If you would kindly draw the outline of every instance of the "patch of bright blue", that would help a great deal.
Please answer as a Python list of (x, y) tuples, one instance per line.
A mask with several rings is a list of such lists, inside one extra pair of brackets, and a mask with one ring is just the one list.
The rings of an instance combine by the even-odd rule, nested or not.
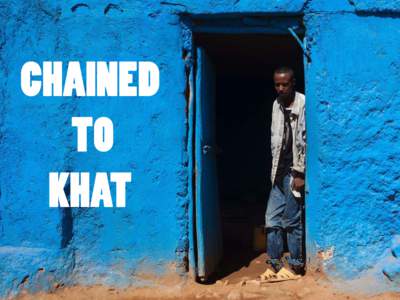
[(400, 2), (396, 0), (349, 0), (354, 6), (356, 10), (357, 11), (375, 13), (381, 13), (400, 12)]
[(400, 60), (398, 54), (399, 35), (396, 28), (400, 25), (400, 20), (395, 18), (357, 16), (352, 14), (328, 15), (316, 14), (307, 18), (306, 27), (311, 29), (307, 34), (311, 42), (312, 63), (308, 67), (307, 81), (308, 143), (309, 147), (308, 158), (309, 195), (307, 201), (308, 241), (321, 251), (333, 249), (333, 258), (326, 262), (328, 274), (349, 280), (364, 276), (382, 259), (382, 255), (390, 248), (400, 226), (398, 193), (400, 170), (396, 167), (397, 159), (400, 155), (398, 132), (400, 125), (396, 113), (400, 100), (396, 83), (400, 79), (399, 74)]

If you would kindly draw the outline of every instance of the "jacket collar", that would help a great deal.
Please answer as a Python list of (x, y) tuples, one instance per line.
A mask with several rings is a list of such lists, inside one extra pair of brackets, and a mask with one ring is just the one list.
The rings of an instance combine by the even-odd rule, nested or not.
[[(300, 94), (297, 92), (295, 92), (294, 102), (293, 103), (292, 107), (291, 114), (298, 116), (300, 112), (300, 102), (299, 98)], [(280, 108), (283, 112), (283, 107), (281, 103), (280, 106)]]

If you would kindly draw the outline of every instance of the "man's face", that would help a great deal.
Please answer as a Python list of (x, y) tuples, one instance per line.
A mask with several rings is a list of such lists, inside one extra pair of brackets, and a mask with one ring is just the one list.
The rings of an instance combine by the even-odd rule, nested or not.
[(279, 98), (284, 101), (289, 99), (291, 96), (294, 90), (294, 80), (293, 76), (289, 73), (275, 73), (274, 76), (274, 85)]

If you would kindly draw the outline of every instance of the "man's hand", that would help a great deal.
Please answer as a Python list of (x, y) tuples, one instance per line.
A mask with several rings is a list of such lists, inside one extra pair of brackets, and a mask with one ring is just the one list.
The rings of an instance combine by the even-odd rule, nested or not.
[(305, 180), (303, 178), (299, 177), (294, 177), (293, 182), (293, 189), (299, 192), (302, 192), (303, 188), (304, 190)]

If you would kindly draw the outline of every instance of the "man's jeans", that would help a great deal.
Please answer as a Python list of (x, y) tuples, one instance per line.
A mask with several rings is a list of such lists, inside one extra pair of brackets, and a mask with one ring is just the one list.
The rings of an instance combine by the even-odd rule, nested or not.
[(290, 254), (288, 262), (292, 267), (298, 269), (304, 267), (304, 262), (302, 250), (303, 236), (303, 227), (301, 215), (302, 213), (302, 204), (293, 195), (290, 186), (290, 175), (286, 175), (283, 180), (283, 193), (277, 185), (274, 185), (270, 193), (266, 214), (267, 246), (267, 253), (270, 258), (269, 263), (278, 271), (282, 266), (281, 259), (284, 249), (284, 238), (286, 233), (288, 249)]

